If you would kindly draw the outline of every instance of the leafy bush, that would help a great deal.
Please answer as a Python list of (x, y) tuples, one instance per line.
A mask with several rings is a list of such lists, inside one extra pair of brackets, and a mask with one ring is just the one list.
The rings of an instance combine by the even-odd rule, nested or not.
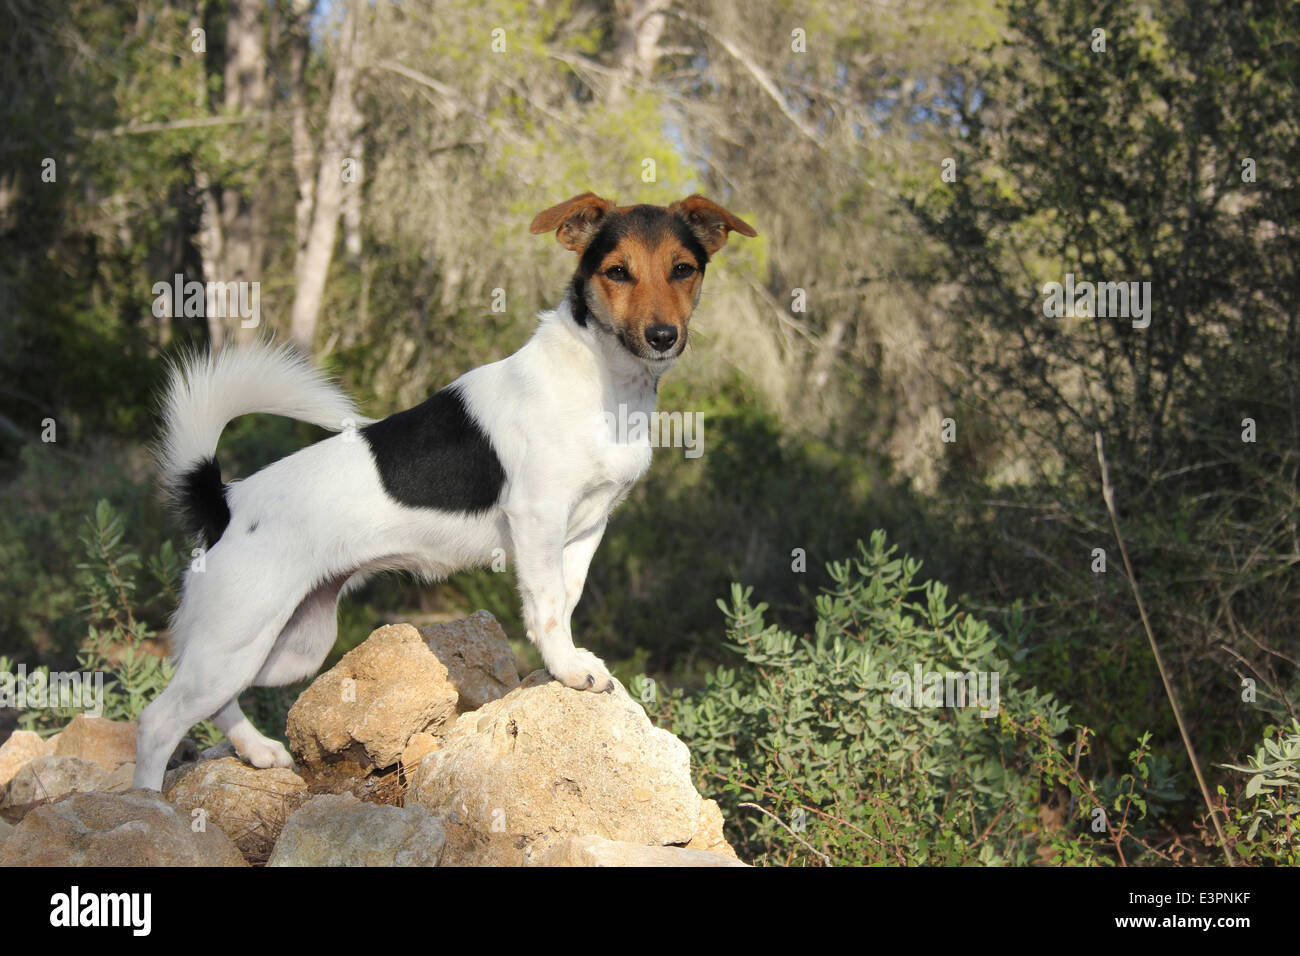
[[(739, 831), (738, 851), (755, 862), (814, 864), (943, 864), (1107, 863), (1122, 855), (1126, 846), (1150, 853), (1142, 832), (1178, 794), (1168, 766), (1150, 759), (1145, 740), (1133, 754), (1133, 772), (1097, 785), (1078, 769), (1090, 733), (1081, 727), (1072, 746), (1065, 710), (1052, 695), (1019, 686), (1012, 662), (1027, 639), (1017, 614), (1010, 615), (1011, 631), (1005, 636), (950, 603), (946, 586), (934, 581), (916, 583), (921, 564), (886, 547), (884, 532), (876, 531), (854, 559), (829, 565), (833, 585), (817, 598), (815, 632), (802, 637), (764, 621), (765, 604), (752, 605), (749, 590), (734, 584), (730, 603), (718, 602), (727, 619), (727, 645), (744, 659), (743, 666), (716, 669), (702, 693), (659, 692), (645, 679), (631, 685), (658, 719), (691, 745), (702, 791), (717, 793)], [(1066, 819), (1074, 828), (1046, 832), (1040, 822), (1041, 797), (1069, 780), (1077, 790)], [(986, 675), (982, 700), (962, 699), (949, 675)], [(909, 698), (902, 694), (920, 668), (927, 696), (938, 686), (929, 675), (943, 675), (942, 697)]]
[[(1293, 719), (1290, 728), (1270, 727), (1247, 767), (1226, 765), (1227, 769), (1250, 775), (1242, 798), (1249, 802), (1247, 807), (1235, 806), (1230, 809), (1227, 834), (1240, 858), (1246, 862), (1261, 862), (1292, 866), (1300, 864), (1300, 722)], [(1219, 795), (1226, 800), (1227, 792), (1220, 786)]]
[[(146, 646), (158, 636), (139, 610), (144, 603), (174, 604), (182, 563), (172, 544), (166, 541), (148, 561), (149, 580), (154, 589), (148, 598), (141, 597), (139, 573), (143, 564), (139, 555), (125, 543), (125, 521), (107, 500), (100, 500), (91, 516), (87, 517), (80, 539), (86, 559), (79, 567), (79, 586), (85, 598), (86, 635), (76, 660), (82, 673), (104, 673), (103, 718), (132, 721), (172, 678), (173, 670), (168, 661)], [(20, 710), (17, 723), (24, 729), (47, 733), (58, 731), (82, 708), (50, 706)], [(203, 747), (223, 739), (209, 722), (202, 723), (189, 734)], [(30, 668), (27, 675), (44, 674), (39, 680), (49, 687), (49, 666)], [(0, 657), (0, 672), (12, 673), (16, 665), (6, 657)]]
[(37, 658), (56, 667), (72, 665), (86, 627), (80, 606), (84, 601), (76, 568), (84, 553), (80, 537), (87, 514), (93, 512), (99, 499), (108, 499), (125, 523), (137, 548), (152, 553), (166, 540), (169, 530), (154, 482), (145, 476), (150, 466), (146, 454), (119, 441), (98, 438), (65, 451), (63, 430), (57, 443), (30, 442), (22, 447), (16, 476), (0, 482), (0, 651), (25, 659)]
[[(1081, 39), (1097, 26), (1098, 4), (1011, 0), (1005, 6), (1008, 30), (971, 86), (981, 91), (957, 109), (966, 134), (953, 146), (961, 176), (951, 185), (932, 177), (914, 203), (918, 224), (946, 250), (933, 261), (958, 290), (943, 356), (953, 363), (947, 404), (959, 425), (935, 508), (947, 510), (951, 527), (983, 536), (990, 574), (971, 591), (994, 607), (1020, 597), (1038, 606), (1039, 643), (1023, 667), (1072, 705), (1075, 716), (1098, 729), (1095, 759), (1118, 770), (1135, 737), (1150, 729), (1156, 749), (1176, 760), (1182, 743), (1154, 668), (1130, 638), (1141, 630), (1127, 580), (1114, 566), (1114, 543), (1099, 492), (1094, 433), (1104, 434), (1124, 531), (1166, 662), (1177, 673), (1199, 750), (1222, 759), (1259, 740), (1265, 726), (1284, 718), (1299, 689), (1294, 647), (1300, 624), (1300, 577), (1294, 573), (1296, 494), (1300, 464), (1292, 422), (1300, 420), (1298, 233), (1272, 224), (1296, 219), (1298, 194), (1291, 176), (1241, 174), (1244, 157), (1291, 170), (1300, 165), (1300, 130), (1280, 119), (1296, 112), (1296, 89), (1273, 50), (1296, 41), (1299, 22), (1286, 4), (1218, 1), (1104, 5), (1109, 50), (1100, 57)], [(1146, 330), (1114, 315), (1046, 317), (1041, 296), (1069, 273), (1084, 281), (1144, 280), (1158, 317)], [(1257, 706), (1244, 707), (1223, 679), (1232, 672), (1259, 685)], [(1095, 547), (1110, 552), (1109, 572), (1093, 566)], [(922, 284), (934, 288), (935, 272), (923, 271)]]

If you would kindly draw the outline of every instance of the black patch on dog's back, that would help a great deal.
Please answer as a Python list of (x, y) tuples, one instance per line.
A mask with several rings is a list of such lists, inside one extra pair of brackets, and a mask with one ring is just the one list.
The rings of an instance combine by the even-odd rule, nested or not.
[(505, 472), (487, 434), (469, 412), (458, 389), (450, 385), (419, 405), (360, 429), (369, 445), (387, 495), (405, 506), (449, 511), (480, 512), (491, 508), (498, 500), (505, 481)]
[(191, 469), (182, 476), (176, 488), (176, 497), (186, 526), (192, 531), (202, 536), (206, 548), (211, 548), (220, 539), (230, 521), (231, 515), (226, 497), (226, 489), (222, 480), (220, 467), (215, 457), (210, 457)]

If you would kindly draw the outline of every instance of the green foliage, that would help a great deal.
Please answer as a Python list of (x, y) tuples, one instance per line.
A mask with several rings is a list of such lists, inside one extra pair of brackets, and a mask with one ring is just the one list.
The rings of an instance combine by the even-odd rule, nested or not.
[[(144, 566), (139, 554), (125, 542), (125, 521), (107, 500), (100, 500), (92, 515), (87, 516), (80, 539), (86, 560), (79, 565), (79, 583), (85, 602), (80, 608), (88, 625), (84, 641), (76, 659), (80, 672), (103, 675), (102, 717), (131, 722), (166, 685), (174, 672), (167, 660), (147, 648), (157, 633), (137, 611), (142, 603), (158, 601), (174, 602), (183, 562), (169, 541), (163, 544)], [(83, 708), (51, 707), (22, 709), (18, 719), (20, 728), (47, 733), (59, 730)], [(218, 741), (222, 736), (206, 721), (189, 734), (204, 747)], [(141, 591), (141, 572), (146, 570), (154, 593), (145, 599)], [(43, 673), (42, 681), (48, 686), (50, 667), (40, 666), (28, 670), (28, 674)], [(14, 672), (14, 662), (0, 656), (0, 672)]]
[[(1024, 687), (1012, 662), (1029, 639), (1022, 629), (1002, 635), (952, 602), (943, 583), (918, 580), (920, 563), (887, 547), (884, 532), (876, 531), (854, 558), (828, 567), (832, 585), (816, 598), (816, 622), (811, 635), (801, 636), (765, 621), (766, 604), (751, 604), (751, 590), (733, 584), (730, 603), (718, 602), (727, 620), (727, 644), (744, 662), (715, 670), (697, 694), (675, 689), (657, 696), (644, 679), (631, 685), (658, 718), (690, 743), (701, 789), (718, 794), (739, 830), (741, 855), (763, 863), (836, 864), (1103, 864), (1156, 860), (1162, 856), (1148, 841), (1156, 821), (1181, 794), (1169, 762), (1151, 753), (1149, 734), (1130, 752), (1128, 772), (1099, 782), (1088, 777), (1085, 763), (1091, 731), (1079, 726), (1071, 740), (1065, 709), (1053, 695)], [(1041, 794), (1064, 793), (1065, 809), (1056, 825), (1043, 824)], [(908, 694), (919, 669), (927, 696)], [(969, 674), (965, 700), (953, 678)]]
[[(938, 536), (914, 495), (888, 479), (885, 467), (875, 456), (839, 450), (811, 436), (793, 434), (738, 381), (710, 396), (678, 397), (669, 385), (660, 406), (671, 409), (685, 405), (703, 416), (704, 454), (687, 459), (679, 449), (658, 449), (650, 471), (615, 514), (594, 561), (573, 621), (576, 638), (614, 661), (631, 657), (640, 647), (650, 652), (651, 668), (660, 673), (673, 669), (674, 680), (691, 681), (723, 658), (716, 642), (715, 598), (738, 579), (758, 590), (792, 627), (812, 627), (815, 590), (829, 582), (825, 562), (849, 552), (873, 521), (906, 547), (916, 548)], [(796, 548), (806, 557), (806, 573), (792, 573)]]
[(1010, 715), (1003, 715), (1004, 723), (1027, 748), (1035, 774), (1053, 795), (1040, 809), (1040, 820), (1046, 824), (1056, 811), (1057, 817), (1039, 831), (1039, 859), (1057, 865), (1102, 865), (1171, 862), (1171, 855), (1153, 846), (1149, 838), (1154, 834), (1156, 821), (1166, 814), (1168, 806), (1184, 799), (1180, 786), (1183, 778), (1175, 773), (1168, 758), (1151, 752), (1151, 734), (1143, 734), (1128, 756), (1129, 769), (1116, 777), (1093, 778), (1087, 773), (1084, 759), (1090, 755), (1093, 731), (1079, 724), (1068, 747), (1052, 735), (1037, 717), (1026, 725)]
[[(730, 603), (718, 602), (727, 619), (727, 645), (744, 659), (744, 665), (714, 670), (701, 694), (668, 693), (656, 706), (671, 728), (690, 743), (704, 790), (722, 792), (733, 820), (742, 821), (744, 854), (766, 862), (902, 863), (1025, 862), (1030, 848), (1017, 834), (1031, 798), (1021, 769), (1006, 761), (1005, 735), (975, 707), (940, 709), (898, 703), (896, 674), (912, 675), (913, 669), (997, 672), (1003, 679), (1011, 676), (986, 625), (950, 605), (943, 585), (915, 583), (920, 564), (885, 548), (883, 533), (877, 531), (855, 559), (830, 566), (834, 586), (817, 598), (814, 635), (801, 637), (764, 620), (767, 604), (752, 605), (749, 590), (734, 584)], [(1065, 730), (1064, 714), (1049, 696), (1008, 687), (1000, 705), (1023, 715), (1042, 714), (1055, 734)], [(758, 803), (772, 815), (759, 816), (739, 804)]]
[[(1097, 758), (1117, 773), (1134, 739), (1150, 729), (1155, 750), (1181, 762), (1182, 745), (1151, 657), (1142, 648), (1141, 626), (1100, 496), (1094, 432), (1104, 435), (1124, 532), (1151, 619), (1185, 707), (1195, 706), (1196, 747), (1221, 759), (1238, 751), (1294, 705), (1300, 579), (1292, 572), (1298, 460), (1293, 424), (1300, 416), (1297, 235), (1283, 226), (1300, 213), (1292, 170), (1300, 160), (1296, 86), (1274, 51), (1300, 39), (1296, 18), (1274, 1), (1106, 5), (1103, 17), (1093, 3), (1012, 0), (1006, 4), (1010, 32), (978, 70), (979, 101), (964, 105), (956, 183), (931, 184), (911, 202), (917, 221), (948, 250), (941, 262), (961, 288), (949, 355), (960, 370), (951, 397), (961, 425), (947, 460), (946, 494), (935, 499), (958, 532), (978, 536), (989, 573), (975, 585), (980, 600), (998, 608), (1020, 598), (1033, 607), (1036, 627), (1022, 669), (1070, 703), (1075, 717), (1097, 730)], [(1062, 281), (1069, 272), (1079, 281), (1148, 282), (1150, 326), (1136, 328), (1128, 316), (1044, 317), (1044, 283)], [(1245, 676), (1260, 687), (1256, 706), (1242, 707), (1238, 691)], [(1095, 547), (1110, 557), (1105, 573), (1091, 567)], [(1106, 28), (1106, 52), (1092, 48), (1095, 27)], [(1259, 426), (1255, 440), (1242, 440), (1247, 417)]]
[[(1236, 853), (1243, 862), (1295, 866), (1300, 864), (1300, 721), (1293, 719), (1289, 727), (1269, 727), (1257, 751), (1248, 760), (1248, 766), (1225, 765), (1226, 769), (1249, 775), (1241, 798), (1242, 804), (1230, 808), (1226, 831)], [(1228, 795), (1224, 787), (1218, 787), (1219, 796), (1226, 800)]]
[(109, 432), (143, 438), (149, 427), (157, 346), (171, 331), (150, 315), (152, 283), (184, 268), (182, 243), (176, 238), (190, 225), (187, 199), (193, 156), (210, 150), (211, 129), (176, 130), (168, 137), (120, 135), (115, 127), (195, 116), (195, 91), (202, 86), (203, 59), (189, 54), (186, 27), (191, 12), (166, 4), (152, 4), (149, 14), (126, 5), (67, 0), (21, 0), (0, 10), (5, 95), (0, 106), (0, 152), (6, 154), (0, 232), (0, 422), (0, 439), (34, 436), (45, 417), (57, 419), (61, 441)]
[[(85, 552), (81, 539), (86, 516), (101, 498), (107, 498), (130, 530), (134, 546), (144, 553), (155, 553), (167, 539), (168, 522), (151, 480), (144, 477), (146, 456), (123, 443), (99, 439), (77, 443), (60, 430), (56, 443), (31, 442), (21, 447), (17, 475), (0, 485), (0, 650), (21, 657), (39, 657), (56, 666), (70, 665), (86, 631), (80, 606), (84, 601), (75, 567)], [(152, 620), (161, 620), (166, 609), (151, 606), (147, 612)]]

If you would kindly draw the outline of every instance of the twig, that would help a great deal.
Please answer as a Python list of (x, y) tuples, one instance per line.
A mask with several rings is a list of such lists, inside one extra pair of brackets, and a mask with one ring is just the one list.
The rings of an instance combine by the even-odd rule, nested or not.
[[(1041, 716), (1033, 718), (1033, 725), (1022, 724), (1011, 718), (1010, 723), (1013, 728), (1028, 736), (1034, 736), (1056, 756), (1066, 763), (1072, 777), (1095, 806), (1104, 810), (1105, 802), (1094, 790), (1081, 773), (1079, 767), (1081, 758), (1086, 751), (1086, 739), (1090, 731), (1086, 726), (1078, 725), (1079, 734), (1076, 740), (1073, 767), (1068, 762), (1066, 756), (1052, 741), (1041, 728)], [(1145, 840), (1126, 830), (1126, 816), (1118, 829), (1111, 823), (1110, 816), (1103, 813), (1106, 835), (1114, 846), (1122, 866), (1128, 866), (1121, 848), (1124, 838), (1132, 840), (1144, 849), (1163, 858), (1168, 858)], [(1071, 808), (1067, 816), (1072, 818), (1075, 796), (1071, 791), (1070, 802)]]
[(657, 11), (664, 16), (671, 16), (689, 24), (713, 38), (726, 52), (749, 72), (762, 91), (772, 100), (782, 114), (794, 127), (801, 134), (821, 151), (826, 151), (826, 147), (814, 129), (798, 116), (772, 80), (767, 71), (737, 45), (708, 23), (696, 17), (674, 10)]
[(1101, 471), (1103, 498), (1112, 523), (1125, 568), (1149, 644), (1156, 662), (1161, 679), (1204, 800), (1229, 866), (1235, 866), (1235, 861), (1222, 829), (1204, 777), (1158, 647), (1145, 609), (1118, 521), (1101, 432), (1097, 430), (1095, 437), (1097, 455)]
[(457, 102), (461, 99), (457, 90), (427, 74), (398, 62), (389, 60), (371, 62), (371, 65), (403, 76), (431, 89), (438, 93), (450, 101)]
[(286, 111), (267, 111), (250, 114), (234, 116), (197, 117), (175, 120), (122, 125), (114, 128), (98, 130), (78, 130), (79, 136), (93, 140), (98, 140), (111, 137), (187, 129), (195, 129), (226, 125), (239, 124), (284, 117), (291, 115)]
[(801, 837), (783, 821), (778, 817), (759, 805), (752, 803), (745, 802), (737, 804), (740, 807), (744, 807), (756, 809), (768, 816), (789, 832), (797, 841), (803, 845), (813, 853), (820, 857), (827, 866), (831, 865), (831, 860), (827, 855), (817, 850)]

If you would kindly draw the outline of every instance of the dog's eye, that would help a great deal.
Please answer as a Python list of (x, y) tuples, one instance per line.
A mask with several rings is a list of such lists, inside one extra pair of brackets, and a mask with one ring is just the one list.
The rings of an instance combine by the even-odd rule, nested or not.
[(676, 279), (682, 279), (693, 275), (696, 271), (694, 267), (687, 263), (677, 263), (672, 270), (672, 277)]
[(631, 281), (631, 277), (626, 268), (622, 266), (613, 266), (605, 271), (606, 277), (614, 281), (624, 282)]

